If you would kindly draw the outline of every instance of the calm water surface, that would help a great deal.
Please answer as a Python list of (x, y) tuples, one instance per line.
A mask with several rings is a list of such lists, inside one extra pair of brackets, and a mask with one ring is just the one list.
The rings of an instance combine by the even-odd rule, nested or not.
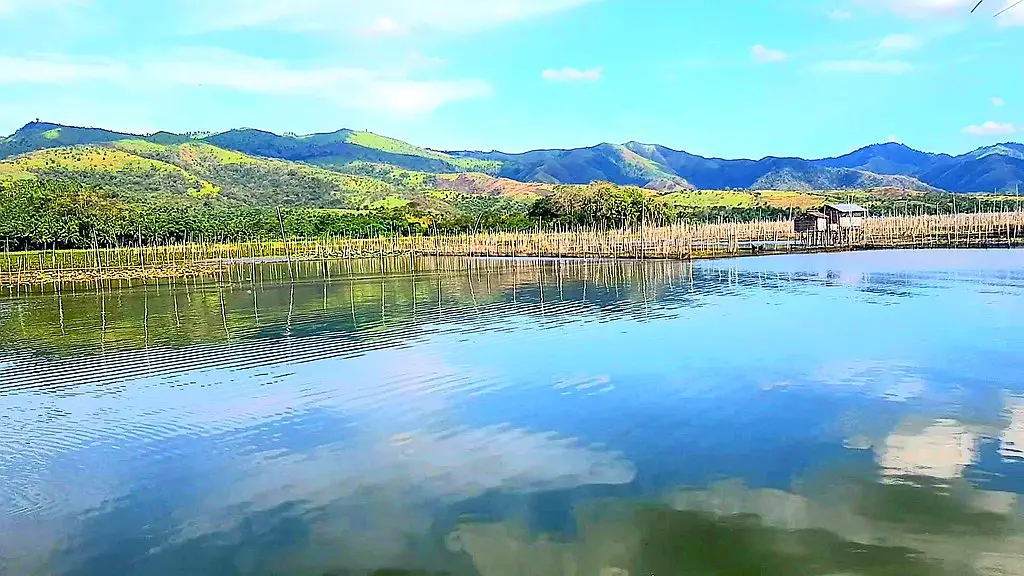
[(89, 287), (0, 296), (0, 575), (593, 575), (1024, 574), (1024, 251), (886, 252), (756, 258), (702, 263), (470, 260), (305, 263), (291, 274), (282, 263), (237, 268), (221, 281)]

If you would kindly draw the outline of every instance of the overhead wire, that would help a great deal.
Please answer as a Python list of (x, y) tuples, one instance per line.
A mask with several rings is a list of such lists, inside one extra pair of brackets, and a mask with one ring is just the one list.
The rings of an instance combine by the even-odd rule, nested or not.
[(1024, 3), (1024, 0), (1017, 0), (1017, 1), (998, 12), (993, 16), (996, 17), (1021, 4)]
[[(997, 17), (1017, 6), (1024, 3), (1024, 0), (1017, 0), (1017, 1), (1007, 6), (993, 15), (993, 17)], [(970, 12), (973, 13), (978, 9), (985, 0), (978, 0), (978, 1), (971, 10)]]

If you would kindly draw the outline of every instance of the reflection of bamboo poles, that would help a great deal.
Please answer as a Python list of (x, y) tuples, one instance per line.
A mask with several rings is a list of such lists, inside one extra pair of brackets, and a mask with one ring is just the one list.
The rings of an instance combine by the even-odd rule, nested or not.
[[(419, 331), (408, 328), (423, 323), (443, 325), (461, 321), (486, 326), (492, 318), (502, 323), (512, 314), (535, 318), (538, 322), (619, 314), (641, 318), (657, 309), (653, 304), (665, 297), (671, 285), (679, 286), (691, 276), (693, 264), (676, 261), (605, 261), (477, 260), (417, 257), (416, 277), (406, 274), (410, 267), (406, 258), (391, 259), (382, 266), (377, 259), (350, 262), (357, 271), (352, 277), (328, 285), (328, 309), (322, 306), (322, 291), (327, 282), (318, 262), (292, 262), (296, 281), (290, 283), (284, 262), (265, 265), (267, 278), (278, 277), (259, 291), (259, 327), (256, 323), (253, 296), (215, 282), (201, 283), (171, 282), (157, 293), (151, 287), (109, 294), (116, 299), (108, 321), (104, 317), (106, 290), (96, 302), (89, 287), (86, 298), (70, 298), (71, 290), (64, 291), (64, 311), (68, 328), (66, 336), (58, 330), (58, 302), (50, 298), (40, 299), (41, 305), (11, 307), (14, 315), (10, 322), (0, 322), (0, 333), (26, 350), (60, 351), (71, 358), (103, 351), (104, 371), (95, 378), (122, 378), (124, 370), (179, 370), (183, 367), (167, 358), (168, 347), (201, 342), (242, 342), (271, 337), (279, 343), (265, 349), (276, 357), (290, 360), (312, 352), (307, 337), (313, 332), (353, 331), (361, 336), (320, 339), (314, 348), (373, 340), (380, 336), (403, 339)], [(383, 277), (386, 284), (386, 326), (376, 321), (380, 294), (377, 283)], [(146, 348), (128, 367), (119, 351)], [(239, 287), (250, 288), (251, 277), (233, 276)], [(30, 328), (30, 333), (15, 336), (19, 324)], [(517, 304), (510, 310), (513, 289), (517, 294)], [(51, 377), (55, 382), (65, 380), (63, 373)], [(195, 295), (187, 304), (182, 291)], [(585, 299), (582, 295), (584, 278), (587, 286)], [(351, 311), (345, 309), (344, 300), (349, 299)], [(351, 353), (351, 348), (341, 348), (339, 353)], [(676, 289), (675, 297), (687, 297)], [(34, 377), (26, 370), (24, 378)]]

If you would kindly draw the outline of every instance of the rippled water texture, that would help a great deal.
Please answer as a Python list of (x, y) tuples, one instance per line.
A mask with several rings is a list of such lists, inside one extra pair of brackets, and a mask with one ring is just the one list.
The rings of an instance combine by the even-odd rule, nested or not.
[(1024, 574), (1024, 251), (888, 252), (754, 258), (704, 263), (469, 260), (305, 263), (289, 274), (286, 263), (240, 266), (219, 282), (77, 287), (0, 297), (0, 573), (15, 575), (314, 575), (398, 574), (623, 576), (632, 575)]

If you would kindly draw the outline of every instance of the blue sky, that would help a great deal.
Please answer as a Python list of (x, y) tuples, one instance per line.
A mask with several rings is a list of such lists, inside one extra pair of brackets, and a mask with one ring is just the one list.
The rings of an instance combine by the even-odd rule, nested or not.
[(640, 140), (710, 156), (755, 157), (770, 155), (830, 156), (890, 138), (924, 150), (958, 153), (991, 143), (1018, 139), (1024, 123), (1024, 5), (993, 18), (1010, 0), (986, 0), (976, 14), (968, 14), (974, 0), (151, 0), (0, 0), (0, 133), (9, 133), (32, 118), (131, 131), (223, 130), (243, 126), (302, 133), (348, 128), (367, 129), (433, 148), (518, 150)]

